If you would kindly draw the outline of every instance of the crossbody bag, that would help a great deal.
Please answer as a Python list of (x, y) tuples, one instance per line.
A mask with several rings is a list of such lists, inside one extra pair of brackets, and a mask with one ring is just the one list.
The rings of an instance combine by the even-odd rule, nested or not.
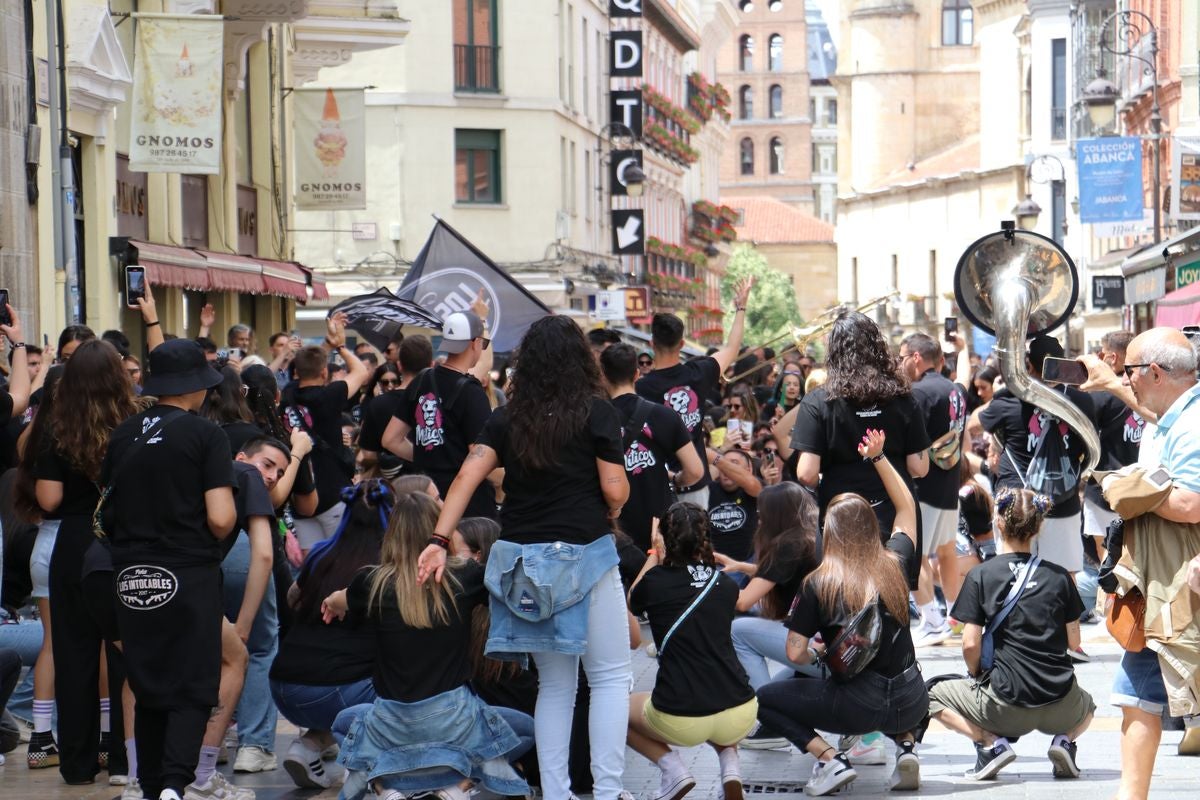
[(664, 637), (658, 648), (660, 658), (665, 651), (669, 642), (682, 623), (690, 616), (720, 579), (721, 571), (714, 568), (714, 573), (708, 582), (692, 602), (675, 621)]
[(107, 538), (107, 533), (104, 528), (102, 514), (118, 478), (124, 474), (134, 455), (145, 444), (163, 432), (170, 423), (182, 417), (187, 416), (187, 412), (181, 409), (178, 413), (162, 416), (155, 425), (134, 439), (129, 449), (110, 477), (108, 483), (100, 491), (100, 496), (92, 516), (92, 530), (96, 537), (102, 539)]
[(1010, 590), (1000, 611), (990, 622), (983, 633), (981, 645), (980, 664), (981, 673), (985, 673), (992, 668), (994, 661), (994, 634), (999, 629), (1010, 614), (1027, 585), (1030, 579), (1037, 569), (1041, 562), (1040, 556), (1035, 556), (1027, 563), (1022, 578), (1016, 581)]

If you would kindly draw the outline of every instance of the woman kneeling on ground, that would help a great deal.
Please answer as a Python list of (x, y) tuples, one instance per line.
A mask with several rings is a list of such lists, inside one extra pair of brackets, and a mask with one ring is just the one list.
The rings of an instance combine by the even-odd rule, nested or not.
[(343, 617), (349, 625), (365, 625), (375, 633), (377, 653), (373, 683), (378, 696), (372, 705), (361, 705), (343, 711), (334, 722), (334, 734), (344, 734), (338, 761), (350, 771), (341, 796), (347, 800), (360, 800), (370, 786), (381, 800), (399, 800), (408, 794), (432, 791), (437, 800), (467, 800), (474, 782), (499, 795), (524, 795), (529, 788), (509, 765), (533, 744), (520, 739), (505, 720), (510, 713), (528, 729), (533, 722), (521, 712), (490, 707), (469, 690), (472, 610), (486, 602), (482, 566), (471, 560), (449, 559), (442, 581), (418, 585), (416, 562), (437, 522), (439, 507), (429, 495), (417, 493), (397, 498), (382, 546), (380, 566), (358, 573), (347, 588), (333, 593), (323, 602), (326, 622)]
[[(1054, 736), (1048, 754), (1056, 778), (1078, 778), (1075, 740), (1087, 729), (1096, 708), (1092, 698), (1076, 681), (1069, 652), (1080, 645), (1079, 619), (1084, 608), (1070, 572), (1048, 561), (1034, 562), (1030, 554), (1045, 514), (1052, 506), (1050, 499), (1025, 489), (1005, 489), (995, 499), (995, 523), (1001, 539), (1002, 553), (970, 570), (951, 613), (964, 624), (962, 652), (972, 678), (939, 682), (930, 689), (930, 716), (974, 741), (978, 760), (966, 777), (981, 780), (992, 778), (1017, 757), (1008, 740), (1036, 730)], [(993, 627), (993, 666), (981, 669), (983, 631)], [(1019, 581), (1025, 581), (1008, 615), (994, 623)]]
[(733, 648), (730, 632), (739, 593), (737, 583), (717, 566), (708, 535), (709, 520), (706, 511), (688, 503), (677, 503), (668, 509), (660, 534), (656, 524), (652, 533), (653, 550), (628, 596), (633, 614), (647, 614), (658, 652), (658, 669), (654, 691), (631, 694), (628, 745), (660, 767), (662, 784), (655, 800), (679, 800), (697, 784), (680, 757), (670, 746), (691, 747), (707, 743), (718, 752), (724, 800), (740, 800), (743, 796), (737, 745), (756, 724), (757, 700)]
[(884, 432), (869, 429), (858, 447), (860, 455), (872, 463), (896, 509), (892, 535), (883, 545), (874, 510), (862, 496), (846, 492), (830, 499), (824, 523), (822, 564), (803, 581), (788, 625), (787, 655), (791, 662), (803, 666), (818, 660), (819, 650), (809, 643), (819, 632), (824, 643), (835, 643), (843, 628), (876, 602), (881, 625), (876, 654), (856, 675), (826, 679), (796, 677), (767, 684), (758, 691), (760, 721), (818, 759), (804, 792), (812, 797), (831, 794), (858, 777), (846, 756), (815, 731), (858, 736), (880, 730), (898, 743), (892, 788), (908, 790), (919, 788), (919, 768), (912, 731), (927, 714), (928, 698), (909, 632), (907, 567), (918, 555), (915, 544), (916, 512), (911, 493), (884, 453)]

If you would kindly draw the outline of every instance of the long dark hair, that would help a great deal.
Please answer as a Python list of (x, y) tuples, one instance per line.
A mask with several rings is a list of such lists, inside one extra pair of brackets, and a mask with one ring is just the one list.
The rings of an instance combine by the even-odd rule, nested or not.
[(98, 480), (111, 432), (121, 422), (139, 410), (129, 374), (124, 368), (120, 354), (114, 346), (101, 339), (90, 339), (82, 342), (64, 367), (61, 380), (54, 389), (55, 399), (49, 420), (57, 451), (73, 468), (93, 481)]
[[(769, 572), (779, 558), (797, 559), (797, 572), (805, 576), (817, 566), (816, 549), (816, 537), (818, 521), (818, 507), (810, 492), (795, 483), (784, 482), (764, 488), (757, 499), (758, 524), (753, 541), (756, 562), (760, 573)], [(777, 585), (762, 599), (762, 616), (767, 619), (784, 619), (793, 598), (784, 596), (784, 589)]]
[(201, 412), (202, 416), (219, 425), (241, 422), (253, 423), (254, 418), (242, 393), (243, 381), (238, 369), (228, 366), (221, 369), (222, 382), (208, 391)]
[(375, 391), (379, 383), (385, 375), (391, 374), (402, 380), (402, 375), (400, 369), (394, 362), (386, 361), (375, 369), (363, 390), (363, 396), (369, 399), (375, 395)]
[(284, 442), (289, 441), (289, 436), (283, 425), (278, 412), (276, 401), (278, 386), (276, 379), (269, 367), (262, 365), (253, 365), (243, 368), (240, 379), (247, 386), (246, 404), (252, 415), (253, 422), (266, 433)]
[(76, 341), (86, 341), (97, 338), (94, 331), (86, 325), (75, 324), (67, 326), (61, 331), (57, 344), (56, 355), (61, 354), (65, 346), (70, 343)]
[(845, 311), (836, 318), (829, 336), (826, 363), (828, 378), (824, 386), (829, 399), (844, 399), (857, 407), (866, 407), (909, 394), (911, 390), (907, 379), (900, 375), (896, 361), (877, 324), (859, 311)]
[(668, 509), (661, 523), (661, 531), (666, 552), (663, 561), (663, 565), (680, 567), (699, 562), (710, 566), (716, 564), (709, 535), (709, 519), (706, 511), (690, 503), (677, 502)]
[(376, 488), (378, 484), (386, 484), (382, 481), (368, 481), (348, 490), (350, 501), (338, 533), (327, 544), (321, 543), (310, 552), (302, 567), (297, 580), (300, 590), (296, 620), (308, 623), (321, 623), (321, 603), (330, 593), (345, 588), (362, 568), (378, 564), (387, 515), (380, 511), (388, 507), (391, 495)]
[(505, 408), (511, 427), (511, 441), (518, 459), (528, 468), (544, 469), (556, 464), (559, 450), (587, 424), (593, 398), (601, 396), (601, 385), (598, 366), (581, 330), (568, 316), (546, 316), (533, 323), (522, 339), (513, 379), (516, 389)]
[(14, 509), (25, 522), (36, 523), (42, 519), (43, 512), (36, 498), (36, 481), (34, 477), (36, 460), (42, 445), (42, 440), (50, 429), (55, 390), (62, 377), (65, 368), (61, 365), (55, 365), (48, 369), (41, 392), (41, 399), (35, 409), (32, 421), (27, 430), (23, 447), (19, 447), (17, 473), (14, 488)]
[(871, 505), (861, 496), (853, 493), (843, 493), (832, 498), (827, 507), (823, 531), (823, 549), (821, 565), (805, 578), (805, 584), (813, 587), (823, 609), (834, 610), (840, 602), (853, 614), (877, 597), (881, 599), (894, 620), (907, 626), (908, 602), (908, 584), (897, 557), (882, 545), (878, 522)]

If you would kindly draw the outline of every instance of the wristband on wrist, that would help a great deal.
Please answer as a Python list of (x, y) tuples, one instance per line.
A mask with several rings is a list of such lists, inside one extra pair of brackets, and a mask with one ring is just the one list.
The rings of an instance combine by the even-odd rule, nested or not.
[(863, 460), (868, 461), (872, 463), (877, 463), (886, 456), (882, 453), (881, 453), (873, 457), (867, 456), (863, 456)]
[(447, 551), (449, 550), (450, 540), (446, 537), (435, 533), (430, 536), (429, 544), (436, 545)]
[(145, 328), (149, 328), (161, 325), (159, 319), (154, 321), (145, 323)]
[(26, 348), (27, 346), (25, 342), (11, 342), (11, 348), (13, 349)]

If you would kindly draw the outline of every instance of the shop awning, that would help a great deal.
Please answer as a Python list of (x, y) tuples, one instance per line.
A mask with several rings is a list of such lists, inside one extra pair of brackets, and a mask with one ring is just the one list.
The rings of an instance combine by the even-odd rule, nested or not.
[(270, 260), (262, 260), (262, 276), (265, 289), (264, 293), (291, 298), (302, 304), (308, 301), (308, 278), (305, 270), (295, 263)]
[(1156, 326), (1166, 326), (1180, 328), (1186, 325), (1193, 325), (1200, 324), (1200, 282), (1196, 282), (1167, 294), (1157, 301), (1155, 322)]
[(258, 260), (244, 256), (201, 250), (197, 250), (204, 258), (209, 271), (210, 289), (217, 291), (226, 291), (250, 294), (264, 294), (263, 264)]
[[(1160, 266), (1166, 265), (1168, 260), (1167, 253), (1173, 248), (1192, 248), (1200, 246), (1200, 225), (1159, 243), (1145, 246), (1142, 250), (1126, 259), (1122, 266), (1123, 275), (1130, 276)], [(1177, 251), (1171, 256), (1176, 258), (1181, 254)]]
[(129, 246), (137, 252), (136, 263), (146, 269), (147, 278), (152, 286), (167, 286), (199, 291), (208, 291), (211, 287), (208, 266), (205, 257), (192, 249), (151, 243), (130, 239)]
[(320, 301), (329, 300), (330, 296), (329, 290), (324, 276), (308, 268), (304, 268), (310, 277), (310, 284), (312, 288), (312, 299)]

